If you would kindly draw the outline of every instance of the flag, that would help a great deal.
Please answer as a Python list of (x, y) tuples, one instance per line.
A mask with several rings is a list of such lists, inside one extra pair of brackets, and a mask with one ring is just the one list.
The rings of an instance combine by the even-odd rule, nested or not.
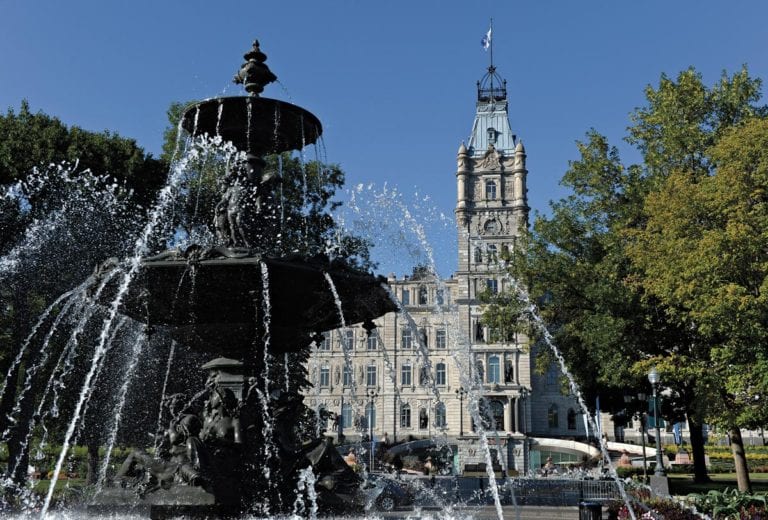
[(489, 28), (487, 32), (483, 37), (481, 41), (484, 50), (487, 50), (490, 46), (491, 42), (492, 28)]

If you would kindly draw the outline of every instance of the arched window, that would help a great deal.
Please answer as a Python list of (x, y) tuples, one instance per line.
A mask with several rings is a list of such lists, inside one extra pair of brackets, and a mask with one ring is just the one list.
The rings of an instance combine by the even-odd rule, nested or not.
[(550, 406), (548, 410), (548, 428), (558, 428), (559, 426), (558, 409), (557, 405), (553, 403)]
[(427, 287), (423, 286), (421, 286), (418, 290), (418, 304), (421, 305), (427, 305), (428, 303), (428, 291)]
[(428, 417), (428, 413), (426, 408), (421, 408), (419, 411), (419, 428), (422, 429), (427, 429), (429, 420)]
[(497, 260), (498, 260), (498, 253), (497, 246), (494, 244), (490, 244), (487, 246), (488, 258), (489, 262), (493, 262)]
[(353, 412), (352, 408), (349, 404), (345, 404), (342, 406), (341, 423), (342, 428), (348, 428), (353, 426)]
[(490, 144), (494, 144), (496, 141), (497, 133), (495, 129), (491, 127), (490, 126), (487, 130), (487, 137)]
[(446, 417), (446, 409), (444, 403), (438, 402), (435, 408), (435, 426), (438, 428), (445, 428), (447, 424)]
[(409, 404), (402, 404), (400, 411), (400, 426), (403, 428), (411, 428), (411, 408)]
[(485, 195), (487, 200), (495, 200), (497, 195), (496, 194), (496, 189), (497, 187), (495, 181), (489, 180), (485, 182)]
[(376, 408), (374, 403), (370, 402), (366, 406), (366, 413), (365, 417), (366, 421), (366, 428), (376, 428)]
[(490, 400), (490, 412), (491, 416), (490, 419), (491, 429), (496, 430), (504, 430), (504, 404), (499, 400)]
[(488, 383), (497, 384), (501, 382), (500, 375), (500, 361), (498, 356), (494, 355), (488, 359)]
[(446, 367), (445, 363), (440, 362), (436, 364), (435, 381), (436, 385), (446, 385)]
[(576, 412), (572, 408), (568, 410), (567, 415), (567, 428), (570, 430), (576, 430)]
[(475, 247), (474, 252), (474, 262), (477, 263), (481, 263), (482, 261), (482, 252), (480, 247)]

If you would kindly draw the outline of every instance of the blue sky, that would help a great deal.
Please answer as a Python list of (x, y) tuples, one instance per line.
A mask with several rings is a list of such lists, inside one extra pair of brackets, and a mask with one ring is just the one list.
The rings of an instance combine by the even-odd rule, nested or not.
[[(760, 1), (533, 1), (277, 1), (205, 2), (197, 0), (63, 1), (0, 0), (0, 110), (18, 106), (25, 97), (32, 107), (89, 130), (111, 130), (135, 139), (149, 152), (159, 153), (166, 121), (165, 112), (170, 102), (241, 93), (231, 80), (252, 40), (258, 37), (281, 84), (269, 86), (264, 95), (291, 101), (312, 111), (322, 120), (328, 161), (340, 164), (347, 174), (348, 187), (373, 184), (379, 191), (385, 185), (451, 217), (455, 200), (455, 153), (470, 131), (474, 113), (475, 87), (489, 61), (479, 42), (494, 17), (494, 63), (509, 85), (511, 124), (528, 151), (529, 202), (534, 211), (546, 211), (548, 201), (566, 195), (557, 183), (576, 153), (575, 141), (593, 126), (620, 147), (625, 161), (637, 159), (621, 142), (631, 110), (644, 103), (643, 87), (657, 83), (662, 72), (672, 75), (692, 65), (710, 82), (747, 64), (753, 76), (768, 79), (768, 3)], [(453, 229), (443, 229), (430, 236), (442, 275), (455, 269), (455, 253), (450, 242)], [(408, 269), (383, 255), (381, 270), (403, 272)]]

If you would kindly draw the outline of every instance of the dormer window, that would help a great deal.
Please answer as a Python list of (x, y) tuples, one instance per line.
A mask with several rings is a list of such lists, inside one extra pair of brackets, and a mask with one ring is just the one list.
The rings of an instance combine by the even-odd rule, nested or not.
[(490, 126), (487, 130), (487, 135), (488, 141), (491, 145), (496, 143), (497, 133), (495, 129), (491, 127)]

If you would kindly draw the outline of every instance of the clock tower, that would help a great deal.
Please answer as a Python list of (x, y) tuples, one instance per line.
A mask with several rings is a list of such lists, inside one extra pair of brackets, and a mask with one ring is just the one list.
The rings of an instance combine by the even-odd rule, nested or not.
[(477, 85), (476, 114), (468, 142), (460, 145), (457, 157), (457, 204), (455, 209), (458, 235), (458, 269), (457, 274), (459, 318), (461, 333), (470, 340), (472, 356), (472, 370), (476, 380), (482, 384), (482, 392), (495, 415), (503, 413), (503, 430), (520, 433), (529, 429), (525, 404), (522, 399), (531, 389), (530, 359), (525, 346), (527, 339), (518, 335), (511, 336), (488, 330), (481, 322), (482, 310), (479, 296), (484, 292), (497, 293), (508, 289), (509, 282), (498, 260), (514, 248), (518, 237), (527, 228), (529, 211), (526, 184), (526, 154), (522, 143), (513, 132), (509, 121), (507, 87), (492, 63)]

